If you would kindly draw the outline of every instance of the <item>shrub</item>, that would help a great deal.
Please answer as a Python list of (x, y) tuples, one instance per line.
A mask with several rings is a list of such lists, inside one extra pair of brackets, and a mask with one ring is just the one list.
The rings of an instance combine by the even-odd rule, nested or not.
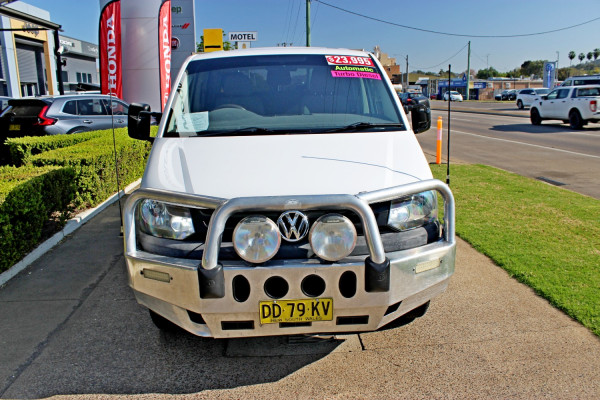
[(11, 138), (6, 140), (5, 145), (8, 150), (8, 163), (12, 165), (19, 166), (27, 164), (32, 156), (51, 150), (72, 146), (72, 145), (93, 139), (107, 133), (109, 131), (92, 131), (67, 135), (39, 136)]
[[(113, 142), (113, 137), (111, 131), (99, 131), (111, 134), (102, 134), (95, 138), (71, 146), (53, 150), (31, 157), (30, 162), (36, 166), (44, 166), (51, 165), (72, 167), (75, 171), (78, 191), (75, 201), (76, 207), (95, 206), (117, 191), (117, 181), (115, 173), (115, 158)], [(149, 142), (134, 140), (129, 137), (125, 128), (115, 130), (115, 138), (119, 171), (120, 189), (142, 176), (150, 146)]]
[(43, 226), (53, 212), (67, 213), (69, 204), (75, 199), (76, 187), (74, 183), (75, 173), (73, 167), (61, 168), (53, 166), (35, 167), (0, 167), (0, 272), (4, 271), (35, 247), (41, 238)]

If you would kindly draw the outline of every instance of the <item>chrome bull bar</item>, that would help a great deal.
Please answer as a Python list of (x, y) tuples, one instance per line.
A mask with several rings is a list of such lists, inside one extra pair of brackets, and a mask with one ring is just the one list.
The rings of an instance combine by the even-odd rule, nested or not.
[(208, 208), (215, 209), (209, 224), (206, 240), (206, 245), (200, 268), (209, 275), (222, 268), (219, 264), (218, 256), (225, 225), (230, 216), (238, 212), (259, 211), (311, 210), (323, 208), (354, 211), (361, 219), (364, 229), (365, 238), (370, 254), (370, 261), (376, 265), (388, 263), (375, 217), (369, 205), (371, 203), (387, 201), (434, 189), (444, 198), (444, 240), (450, 245), (455, 245), (455, 204), (453, 195), (448, 186), (439, 180), (431, 179), (355, 195), (320, 195), (241, 197), (227, 200), (220, 198), (146, 188), (136, 190), (128, 198), (124, 208), (125, 256), (136, 257), (135, 209), (139, 201), (146, 198), (180, 206)]

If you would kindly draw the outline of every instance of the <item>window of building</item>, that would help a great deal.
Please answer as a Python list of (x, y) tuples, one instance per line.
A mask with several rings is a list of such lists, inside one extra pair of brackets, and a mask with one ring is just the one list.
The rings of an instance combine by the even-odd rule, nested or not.
[(61, 76), (62, 76), (62, 80), (64, 83), (69, 82), (68, 75), (68, 71), (64, 71), (63, 69)]
[(81, 83), (82, 81), (82, 74), (80, 72), (76, 72), (76, 75), (77, 83)]

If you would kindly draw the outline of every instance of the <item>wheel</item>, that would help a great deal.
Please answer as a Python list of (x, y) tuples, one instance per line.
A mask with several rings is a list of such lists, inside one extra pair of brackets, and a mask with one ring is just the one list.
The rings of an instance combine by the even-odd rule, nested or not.
[(521, 100), (518, 100), (517, 102), (517, 106), (519, 109), (523, 109), (524, 107), (524, 106)]
[(540, 125), (542, 121), (542, 120), (537, 109), (536, 108), (532, 108), (530, 114), (531, 123), (534, 125)]
[(572, 110), (569, 114), (569, 122), (571, 129), (578, 130), (582, 129), (583, 125), (583, 121), (580, 114), (578, 110)]
[(150, 316), (152, 320), (156, 327), (162, 331), (168, 332), (172, 332), (176, 331), (180, 328), (179, 327), (167, 319), (151, 310), (149, 310)]
[(75, 127), (68, 131), (67, 134), (74, 134), (79, 133), (86, 132), (89, 130), (83, 127)]

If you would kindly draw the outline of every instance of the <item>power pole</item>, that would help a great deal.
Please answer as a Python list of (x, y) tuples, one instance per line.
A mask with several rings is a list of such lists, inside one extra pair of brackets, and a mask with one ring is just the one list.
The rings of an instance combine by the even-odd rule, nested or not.
[(310, 0), (306, 0), (306, 46), (309, 47), (311, 46), (310, 21)]
[(406, 55), (406, 86), (404, 92), (408, 91), (409, 81), (409, 68), (408, 59), (408, 55)]
[(467, 65), (466, 82), (466, 100), (469, 100), (470, 98), (469, 94), (470, 92), (470, 59), (471, 51), (470, 46), (471, 42), (469, 40), (468, 45), (468, 61)]

